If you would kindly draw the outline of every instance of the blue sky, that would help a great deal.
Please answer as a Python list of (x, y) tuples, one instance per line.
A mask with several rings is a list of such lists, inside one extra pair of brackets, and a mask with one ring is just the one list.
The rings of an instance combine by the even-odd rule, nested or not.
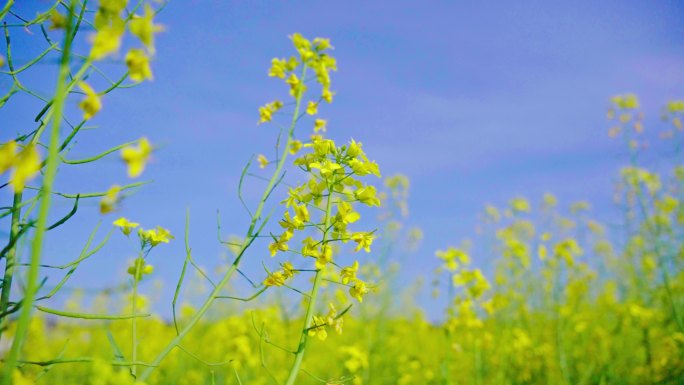
[[(192, 209), (192, 239), (195, 256), (204, 266), (214, 266), (222, 252), (216, 241), (216, 209), (221, 209), (225, 233), (243, 234), (247, 220), (235, 193), (240, 171), (250, 155), (271, 152), (277, 129), (257, 124), (257, 107), (283, 94), (283, 84), (266, 75), (271, 58), (293, 53), (287, 36), (295, 32), (332, 39), (340, 71), (332, 75), (336, 102), (320, 111), (329, 121), (329, 136), (340, 141), (354, 137), (379, 164), (384, 175), (402, 172), (412, 180), (410, 224), (420, 226), (426, 235), (421, 249), (405, 262), (403, 280), (429, 274), (437, 266), (433, 251), (472, 235), (478, 213), (485, 203), (503, 204), (518, 194), (537, 199), (547, 190), (556, 193), (563, 202), (585, 199), (592, 202), (599, 216), (610, 213), (613, 178), (622, 162), (620, 144), (608, 138), (605, 112), (611, 95), (630, 92), (640, 95), (648, 129), (656, 130), (661, 106), (670, 99), (684, 97), (684, 7), (679, 1), (649, 1), (387, 2), (316, 2), (172, 1), (157, 18), (167, 29), (157, 37), (157, 56), (153, 66), (155, 80), (131, 90), (120, 90), (104, 98), (104, 109), (92, 122), (102, 128), (84, 133), (72, 153), (73, 157), (87, 156), (144, 135), (161, 147), (142, 179), (155, 181), (125, 201), (120, 213), (149, 226), (159, 224), (171, 229), (180, 238), (174, 244), (155, 251), (152, 257), (158, 276), (170, 282), (177, 276), (183, 256), (181, 237), (186, 206)], [(126, 183), (125, 170), (115, 156), (94, 167), (63, 167), (58, 187), (66, 191), (104, 190), (114, 183)], [(78, 274), (91, 287), (116, 283), (124, 276), (123, 262), (135, 251), (116, 234), (109, 246)], [(93, 203), (66, 226), (59, 238), (49, 238), (47, 259), (70, 260), (86, 239), (82, 229), (90, 229), (100, 218)], [(0, 111), (0, 117), (14, 133), (41, 107), (24, 97)], [(16, 29), (15, 58), (27, 57), (34, 51), (28, 42), (35, 37)], [(51, 73), (49, 65), (26, 80), (38, 84)], [(34, 6), (18, 5), (18, 9), (32, 13)], [(248, 191), (259, 191), (260, 185), (254, 181)], [(67, 204), (58, 204), (54, 210), (68, 210)]]

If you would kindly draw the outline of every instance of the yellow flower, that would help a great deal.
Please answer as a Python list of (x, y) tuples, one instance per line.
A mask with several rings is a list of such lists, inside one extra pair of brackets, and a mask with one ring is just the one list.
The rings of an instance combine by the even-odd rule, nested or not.
[(265, 168), (269, 163), (268, 159), (262, 154), (259, 154), (257, 158), (257, 161), (261, 169)]
[(259, 108), (260, 119), (258, 123), (259, 124), (271, 121), (273, 113), (277, 112), (277, 111), (283, 107), (283, 103), (277, 100), (263, 106)]
[(326, 50), (331, 49), (333, 48), (331, 44), (329, 39), (325, 38), (315, 38), (313, 41), (313, 47), (318, 51), (322, 51)]
[(296, 205), (293, 207), (295, 212), (295, 216), (299, 221), (304, 222), (308, 222), (310, 219), (309, 213), (307, 208), (306, 205)]
[(312, 168), (319, 169), (322, 177), (326, 178), (330, 176), (338, 171), (343, 171), (343, 167), (340, 165), (331, 161), (324, 161), (322, 164), (318, 162), (309, 163), (309, 167)]
[(121, 152), (121, 156), (128, 167), (128, 177), (135, 178), (141, 175), (144, 169), (152, 151), (152, 147), (146, 137), (140, 139), (137, 147), (131, 146), (125, 147)]
[(332, 262), (333, 258), (333, 252), (332, 247), (326, 244), (326, 245), (321, 246), (321, 251), (316, 257), (316, 261), (315, 265), (317, 269), (323, 269), (328, 263)]
[(290, 154), (295, 155), (302, 147), (302, 142), (298, 140), (294, 140), (290, 142), (289, 152)]
[(141, 239), (145, 242), (149, 243), (153, 247), (161, 243), (169, 243), (171, 239), (174, 239), (169, 230), (168, 230), (157, 225), (156, 229), (143, 230), (142, 228), (139, 229), (138, 234)]
[(285, 279), (286, 279), (282, 272), (278, 271), (269, 274), (265, 280), (264, 278), (263, 284), (266, 286), (281, 286), (285, 284)]
[(296, 98), (300, 96), (301, 94), (305, 92), (306, 88), (306, 87), (301, 81), (295, 74), (290, 74), (286, 81), (287, 84), (290, 85), (290, 95)]
[(300, 54), (303, 62), (307, 62), (316, 55), (311, 51), (311, 42), (298, 33), (294, 33), (291, 37), (296, 49)]
[(132, 34), (139, 38), (144, 45), (152, 52), (154, 52), (154, 34), (159, 32), (163, 29), (161, 26), (153, 24), (153, 19), (155, 12), (149, 4), (145, 4), (145, 12), (144, 16), (136, 16), (130, 21), (129, 28)]
[(29, 144), (23, 148), (23, 149), (14, 159), (13, 165), (14, 167), (10, 183), (12, 185), (15, 192), (19, 192), (23, 191), (27, 181), (31, 180), (40, 169), (41, 167), (41, 159), (35, 145)]
[(122, 217), (113, 222), (114, 225), (120, 228), (123, 234), (128, 236), (132, 231), (132, 229), (136, 228), (140, 225), (139, 224), (134, 222), (129, 221), (126, 217)]
[(80, 82), (79, 87), (86, 95), (85, 99), (84, 99), (79, 103), (79, 107), (84, 111), (84, 119), (90, 119), (101, 110), (102, 104), (99, 95), (93, 90), (91, 86), (84, 82)]
[(363, 296), (369, 292), (369, 290), (365, 282), (361, 281), (363, 280), (356, 279), (354, 282), (354, 286), (349, 289), (349, 291), (350, 295), (358, 301), (361, 302), (363, 301)]
[(120, 200), (119, 194), (122, 188), (118, 185), (112, 185), (107, 191), (100, 201), (100, 211), (103, 215), (109, 213), (113, 211)]
[(352, 240), (358, 244), (355, 250), (357, 252), (363, 249), (367, 252), (370, 252), (370, 247), (372, 243), (374, 238), (373, 233), (369, 232), (357, 232), (351, 235)]
[(49, 30), (54, 30), (65, 29), (67, 25), (67, 21), (66, 17), (57, 11), (57, 9), (53, 9), (50, 14), (50, 23)]
[(357, 189), (354, 193), (355, 198), (361, 202), (369, 206), (380, 206), (380, 200), (376, 196), (376, 190), (374, 186), (368, 186)]
[(153, 78), (149, 62), (149, 58), (145, 52), (140, 49), (132, 49), (126, 54), (125, 61), (129, 71), (129, 75), (132, 80), (140, 82), (146, 79), (152, 80)]
[(515, 198), (510, 201), (510, 205), (511, 209), (515, 212), (529, 212), (531, 208), (529, 202), (524, 198)]
[(343, 319), (341, 316), (338, 316), (336, 308), (333, 303), (329, 303), (329, 311), (325, 318), (326, 326), (334, 328), (337, 334), (342, 335)]
[(0, 175), (8, 170), (13, 166), (16, 159), (16, 154), (18, 147), (17, 143), (13, 140), (0, 146)]
[(90, 55), (94, 60), (99, 60), (113, 53), (115, 53), (119, 50), (123, 33), (120, 29), (110, 26), (103, 26), (105, 27), (99, 28), (95, 36), (91, 50)]
[(316, 336), (319, 340), (323, 341), (327, 339), (327, 332), (325, 327), (326, 325), (325, 318), (318, 316), (313, 316), (312, 324), (309, 328), (308, 333), (309, 336)]
[(275, 256), (278, 251), (285, 251), (289, 250), (289, 246), (288, 246), (287, 242), (292, 238), (293, 234), (291, 231), (285, 231), (279, 238), (279, 239), (269, 244), (268, 248), (272, 257)]
[(335, 217), (335, 222), (339, 222), (344, 224), (348, 224), (353, 223), (360, 219), (360, 214), (354, 211), (353, 207), (350, 203), (346, 202), (340, 202), (338, 205), (338, 211)]
[(323, 100), (324, 100), (328, 103), (332, 103), (334, 93), (329, 90), (328, 88), (324, 88), (322, 95)]
[(134, 277), (135, 281), (140, 281), (143, 277), (143, 275), (147, 275), (152, 274), (154, 270), (152, 265), (146, 264), (144, 258), (140, 257), (135, 259), (133, 265), (128, 267), (127, 272)]
[(268, 76), (273, 77), (277, 77), (283, 79), (285, 78), (286, 73), (292, 71), (297, 67), (298, 63), (297, 59), (292, 56), (289, 60), (274, 58), (272, 60), (272, 64), (269, 70)]
[(309, 101), (306, 109), (306, 113), (309, 115), (314, 115), (318, 113), (317, 106), (318, 108), (318, 104), (312, 101)]
[(628, 94), (622, 95), (615, 96), (611, 98), (611, 102), (615, 104), (619, 109), (635, 109), (639, 107), (639, 102), (637, 96), (633, 94)]
[(356, 278), (356, 274), (358, 270), (359, 266), (359, 265), (358, 261), (354, 261), (354, 263), (350, 266), (346, 267), (342, 269), (340, 274), (342, 278), (342, 283), (347, 284), (351, 281), (354, 281)]
[(294, 269), (293, 265), (289, 262), (286, 262), (282, 264), (282, 269), (283, 275), (285, 279), (289, 279), (293, 277), (298, 273), (298, 271)]
[(316, 133), (320, 131), (326, 132), (327, 125), (327, 121), (323, 119), (316, 119), (314, 123), (314, 132), (316, 132)]

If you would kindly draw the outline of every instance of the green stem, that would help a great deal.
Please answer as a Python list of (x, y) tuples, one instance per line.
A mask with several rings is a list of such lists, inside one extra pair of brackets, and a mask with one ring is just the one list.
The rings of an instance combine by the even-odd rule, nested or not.
[[(18, 240), (17, 238), (19, 233), (19, 222), (21, 213), (20, 209), (23, 193), (14, 193), (11, 222), (11, 227), (9, 241), (10, 248), (6, 255), (6, 260), (5, 269), (2, 286), (2, 292), (0, 296), (0, 314), (5, 314), (8, 309), (12, 283), (16, 262), (16, 252)], [(5, 318), (3, 316), (0, 320), (0, 337), (1, 337), (5, 322)]]
[[(132, 323), (132, 360), (133, 362), (137, 361), (137, 318), (135, 317), (137, 309), (138, 284), (142, 274), (141, 269), (144, 262), (140, 263), (135, 262), (135, 271), (133, 277), (133, 281), (132, 306), (132, 310), (133, 317), (131, 321)], [(137, 368), (134, 364), (131, 368), (131, 374), (135, 377), (137, 372)], [(138, 258), (142, 258), (142, 254), (141, 256)]]
[[(219, 296), (222, 290), (229, 281), (237, 269), (243, 255), (255, 239), (258, 234), (259, 230), (255, 233), (257, 223), (261, 217), (266, 201), (280, 179), (280, 175), (284, 166), (289, 153), (287, 150), (290, 146), (294, 137), (294, 133), (303, 97), (302, 93), (297, 95), (295, 107), (285, 146), (285, 150), (280, 158), (263, 194), (255, 212), (252, 218), (246, 235), (242, 243), (235, 259), (220, 281), (216, 285), (201, 307), (197, 311), (184, 327), (179, 331), (177, 335), (157, 356), (152, 362), (150, 367), (146, 368), (137, 379), (142, 382), (147, 380), (154, 370), (174, 348), (178, 346), (183, 339), (194, 327), (200, 320)], [(301, 79), (305, 78), (306, 70), (306, 66), (303, 67)], [(261, 228), (266, 224), (267, 218), (260, 225)]]
[[(308, 333), (311, 326), (316, 305), (320, 284), (322, 280), (322, 272), (319, 268), (315, 273), (314, 283), (311, 292), (309, 302), (307, 308), (304, 325), (301, 333), (298, 347), (295, 355), (295, 359), (287, 380), (285, 385), (294, 385), (302, 364), (308, 339)], [(322, 242), (323, 247), (328, 247), (326, 243), (330, 225), (330, 218), (332, 203), (333, 188), (335, 184), (334, 176), (329, 185), (324, 222), (325, 231), (323, 233)]]
[(63, 54), (61, 59), (55, 95), (54, 112), (52, 119), (52, 126), (48, 150), (48, 159), (43, 180), (43, 187), (39, 193), (40, 199), (40, 206), (35, 235), (31, 247), (30, 265), (27, 273), (25, 295), (22, 301), (22, 306), (18, 321), (15, 335), (5, 365), (2, 382), (3, 385), (10, 385), (13, 372), (16, 366), (27, 333), (34, 301), (37, 293), (40, 264), (43, 242), (46, 231), (52, 191), (59, 161), (59, 135), (65, 101), (67, 97), (66, 80), (69, 74), (69, 61), (72, 41), (71, 34), (73, 19), (72, 14), (76, 0), (72, 0), (69, 9), (64, 44)]

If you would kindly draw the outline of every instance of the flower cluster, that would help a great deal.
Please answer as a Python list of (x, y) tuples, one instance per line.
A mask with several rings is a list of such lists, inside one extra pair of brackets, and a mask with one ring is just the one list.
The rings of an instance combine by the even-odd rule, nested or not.
[[(102, 0), (96, 12), (93, 25), (96, 31), (92, 39), (92, 45), (89, 56), (90, 61), (101, 60), (118, 53), (121, 47), (127, 25), (129, 32), (140, 41), (145, 48), (131, 48), (125, 55), (125, 63), (128, 69), (128, 75), (134, 81), (139, 82), (153, 78), (150, 62), (150, 55), (154, 54), (154, 34), (161, 31), (162, 27), (153, 22), (155, 12), (149, 4), (145, 4), (145, 11), (143, 16), (134, 14), (124, 17), (124, 13), (128, 4), (128, 0)], [(102, 107), (100, 96), (87, 82), (81, 81), (79, 86), (86, 97), (78, 104), (84, 113), (84, 119), (90, 119), (98, 113)], [(62, 29), (66, 27), (66, 17), (54, 10), (51, 16), (51, 29)]]
[(128, 269), (128, 273), (131, 274), (136, 282), (141, 280), (143, 276), (153, 273), (153, 267), (146, 263), (145, 259), (151, 250), (158, 245), (162, 243), (168, 243), (174, 238), (171, 234), (169, 230), (159, 226), (153, 229), (143, 229), (139, 223), (133, 222), (123, 216), (112, 223), (120, 229), (122, 233), (128, 237), (134, 229), (138, 229), (137, 235), (140, 242), (140, 250), (139, 257), (135, 259), (132, 265)]
[(11, 169), (10, 184), (17, 193), (23, 191), (27, 181), (31, 180), (38, 172), (41, 168), (41, 159), (35, 145), (29, 144), (20, 149), (16, 141), (10, 141), (0, 146), (0, 175)]

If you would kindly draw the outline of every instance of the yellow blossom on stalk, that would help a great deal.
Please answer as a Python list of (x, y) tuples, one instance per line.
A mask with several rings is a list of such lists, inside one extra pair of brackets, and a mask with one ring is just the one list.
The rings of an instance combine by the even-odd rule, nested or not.
[(321, 250), (316, 257), (316, 261), (315, 265), (317, 269), (323, 269), (328, 263), (332, 262), (333, 258), (333, 251), (331, 246), (326, 244), (321, 246)]
[(271, 273), (267, 276), (267, 278), (262, 282), (266, 286), (281, 286), (285, 284), (285, 278), (282, 272), (278, 271)]
[(283, 275), (285, 279), (289, 279), (293, 277), (299, 272), (295, 270), (293, 265), (289, 262), (282, 263), (282, 267)]
[(84, 119), (90, 119), (101, 110), (102, 106), (101, 100), (98, 94), (94, 91), (90, 85), (84, 82), (79, 82), (79, 88), (85, 93), (86, 97), (79, 103), (79, 107), (84, 111)]
[(93, 39), (93, 43), (90, 54), (94, 60), (100, 60), (113, 53), (116, 53), (120, 48), (123, 31), (118, 28), (108, 26), (100, 28)]
[(285, 231), (279, 238), (279, 239), (269, 244), (268, 248), (272, 257), (275, 256), (278, 251), (286, 251), (290, 249), (287, 243), (292, 237), (293, 233), (289, 231)]
[(306, 257), (311, 257), (316, 258), (320, 253), (317, 248), (317, 243), (313, 238), (309, 237), (306, 237), (302, 242), (303, 245), (301, 251), (302, 255)]
[(529, 212), (530, 210), (530, 205), (528, 201), (524, 198), (516, 198), (510, 201), (510, 205), (511, 209), (515, 212)]
[(341, 229), (345, 227), (342, 225), (344, 225), (356, 222), (360, 219), (360, 214), (353, 210), (353, 206), (349, 203), (343, 201), (338, 203), (338, 211), (334, 218), (335, 225)]
[(318, 132), (321, 131), (325, 132), (326, 131), (327, 121), (323, 119), (316, 119), (314, 123), (314, 132)]
[(342, 335), (343, 322), (343, 318), (337, 314), (337, 310), (333, 303), (329, 303), (329, 311), (325, 318), (325, 322), (328, 327), (332, 327), (338, 335)]
[(259, 168), (264, 169), (269, 163), (268, 159), (263, 154), (259, 154), (257, 158), (257, 161), (259, 165)]
[(354, 193), (355, 198), (361, 202), (369, 206), (380, 206), (380, 201), (376, 195), (376, 190), (374, 186), (370, 185), (357, 189)]
[(113, 53), (116, 53), (119, 49), (123, 35), (125, 31), (125, 20), (121, 17), (121, 13), (126, 6), (126, 1), (114, 0), (103, 0), (100, 3), (94, 19), (94, 26), (97, 31), (93, 40), (93, 45), (91, 49), (90, 56), (95, 60), (99, 60)]
[(354, 298), (361, 303), (363, 300), (363, 296), (367, 294), (369, 290), (365, 282), (361, 281), (363, 280), (356, 279), (353, 286), (349, 290), (350, 295)]
[(574, 257), (582, 254), (583, 252), (582, 248), (580, 247), (575, 239), (569, 238), (557, 243), (554, 247), (554, 255), (558, 258), (562, 259), (570, 266), (574, 266)]
[(309, 167), (313, 169), (320, 169), (320, 175), (324, 178), (329, 177), (338, 171), (342, 171), (343, 167), (340, 165), (331, 161), (326, 161), (322, 162), (324, 163), (314, 162), (309, 164)]
[(322, 51), (326, 50), (331, 49), (333, 48), (328, 38), (318, 38), (318, 37), (313, 40), (313, 48), (318, 51)]
[(308, 335), (317, 337), (319, 340), (323, 341), (327, 339), (327, 332), (325, 327), (326, 323), (323, 317), (317, 316), (313, 316), (312, 324), (308, 331)]
[(152, 80), (153, 77), (149, 62), (149, 57), (143, 50), (139, 49), (132, 49), (126, 54), (125, 61), (128, 68), (130, 78), (135, 81), (140, 82), (148, 79)]
[(355, 251), (359, 251), (363, 248), (366, 252), (370, 252), (370, 247), (373, 241), (374, 237), (373, 233), (369, 232), (356, 232), (351, 235), (351, 239), (358, 244), (357, 245)]
[(340, 275), (342, 279), (342, 284), (347, 284), (352, 281), (356, 280), (356, 274), (359, 268), (359, 264), (358, 261), (354, 261), (354, 263), (350, 266), (346, 267), (342, 269)]
[(309, 101), (306, 109), (306, 113), (309, 115), (316, 115), (318, 112), (318, 104), (312, 101)]
[(132, 232), (132, 229), (139, 227), (139, 223), (132, 222), (127, 219), (128, 218), (122, 217), (113, 222), (114, 225), (120, 228), (123, 234), (127, 236)]
[(329, 90), (328, 88), (324, 88), (322, 95), (323, 100), (324, 100), (328, 103), (332, 103), (334, 93)]
[(290, 61), (290, 62), (284, 59), (272, 58), (272, 64), (268, 72), (268, 76), (273, 77), (277, 77), (283, 79), (285, 78), (286, 73), (292, 70), (296, 67), (297, 63), (296, 59), (292, 58), (295, 62)]
[(172, 238), (175, 238), (171, 235), (170, 231), (157, 225), (156, 229), (143, 230), (142, 228), (139, 229), (138, 234), (140, 239), (154, 247), (161, 243), (169, 243)]
[(306, 205), (295, 205), (294, 208), (296, 218), (302, 222), (307, 222), (310, 220), (310, 216), (307, 208)]
[(119, 194), (122, 188), (118, 185), (112, 185), (107, 191), (100, 201), (100, 214), (106, 214), (112, 212), (116, 207), (120, 200)]
[(283, 107), (283, 103), (278, 99), (259, 108), (260, 119), (258, 123), (259, 124), (271, 121), (272, 119), (272, 115)]
[(306, 90), (306, 87), (301, 81), (295, 74), (290, 74), (286, 81), (287, 84), (290, 85), (290, 95), (296, 98)]
[(152, 265), (146, 264), (144, 258), (140, 257), (135, 259), (133, 265), (128, 267), (127, 272), (133, 276), (136, 281), (140, 281), (144, 275), (148, 275), (153, 273), (154, 269)]
[[(41, 170), (41, 159), (35, 145), (29, 144), (22, 149), (17, 155), (13, 157), (10, 154), (9, 158), (13, 158), (13, 171), (10, 177), (10, 182), (15, 192), (22, 192), (27, 182), (32, 179)], [(9, 155), (15, 145), (8, 144), (6, 149), (3, 150)], [(0, 168), (4, 168), (4, 164), (0, 164)]]
[(463, 270), (454, 275), (452, 279), (455, 286), (468, 286), (467, 292), (474, 298), (479, 298), (490, 288), (490, 284), (479, 269), (475, 269), (471, 270)]
[(445, 266), (448, 270), (453, 271), (459, 268), (460, 265), (468, 265), (470, 262), (470, 258), (468, 254), (464, 250), (458, 249), (454, 247), (450, 247), (445, 250), (439, 250), (435, 253), (437, 257), (445, 262)]
[(0, 174), (4, 173), (11, 168), (14, 164), (16, 159), (16, 155), (18, 147), (17, 142), (13, 140), (0, 145)]
[(144, 137), (139, 140), (137, 147), (133, 146), (129, 146), (122, 149), (121, 153), (121, 157), (128, 166), (128, 177), (135, 178), (141, 175), (152, 152), (152, 148), (147, 138)]
[(639, 102), (637, 96), (633, 94), (627, 94), (625, 95), (618, 95), (611, 98), (611, 102), (616, 105), (619, 109), (635, 109), (639, 107)]
[(65, 29), (67, 25), (67, 20), (65, 16), (58, 12), (56, 8), (54, 8), (50, 13), (50, 25), (48, 29), (51, 30), (56, 30)]
[(139, 38), (143, 44), (147, 47), (150, 52), (154, 52), (154, 34), (163, 30), (162, 27), (153, 23), (153, 19), (155, 12), (149, 4), (145, 4), (145, 12), (144, 16), (139, 16), (137, 15), (130, 21), (129, 28), (132, 34)]
[(311, 49), (311, 44), (309, 40), (305, 38), (299, 33), (294, 33), (291, 37), (296, 49), (300, 54), (302, 61), (306, 63), (315, 56)]
[(289, 152), (290, 154), (295, 155), (301, 149), (303, 145), (301, 141), (297, 140), (292, 140), (290, 143)]

